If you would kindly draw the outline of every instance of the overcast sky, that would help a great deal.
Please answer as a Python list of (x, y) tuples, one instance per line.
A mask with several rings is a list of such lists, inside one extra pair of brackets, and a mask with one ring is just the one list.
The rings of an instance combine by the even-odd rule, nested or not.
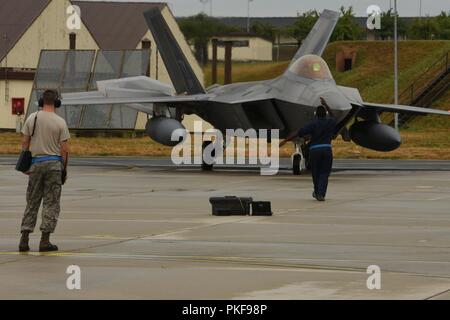
[[(253, 0), (251, 3), (251, 16), (256, 16), (260, 17), (269, 16), (296, 16), (298, 11), (301, 13), (312, 9), (316, 9), (321, 12), (324, 8), (337, 10), (342, 4), (346, 7), (353, 6), (357, 16), (366, 16), (366, 10), (369, 5), (378, 5), (383, 11), (389, 9), (391, 1), (394, 4), (394, 0)], [(450, 0), (398, 0), (398, 10), (400, 16), (419, 16), (420, 8), (420, 2), (422, 2), (422, 15), (438, 15), (442, 10), (450, 12)], [(213, 16), (247, 16), (247, 0), (213, 0)], [(176, 16), (183, 16), (196, 14), (202, 11), (203, 6), (200, 0), (169, 0), (168, 2), (170, 7)], [(131, 2), (154, 2), (147, 0), (114, 0), (112, 1)], [(211, 7), (209, 3), (205, 7), (208, 14)]]

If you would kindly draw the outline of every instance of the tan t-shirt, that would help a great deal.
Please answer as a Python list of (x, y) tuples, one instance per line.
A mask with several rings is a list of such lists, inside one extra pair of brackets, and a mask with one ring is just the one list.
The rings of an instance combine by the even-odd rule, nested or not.
[(22, 130), (23, 135), (32, 136), (35, 117), (37, 116), (36, 126), (34, 134), (31, 138), (30, 149), (33, 157), (38, 156), (55, 155), (60, 156), (60, 143), (69, 139), (70, 139), (70, 134), (65, 120), (53, 112), (38, 111), (32, 114), (28, 117)]

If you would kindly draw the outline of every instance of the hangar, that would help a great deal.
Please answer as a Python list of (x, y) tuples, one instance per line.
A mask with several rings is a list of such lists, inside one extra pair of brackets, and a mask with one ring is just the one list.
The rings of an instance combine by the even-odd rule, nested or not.
[[(144, 2), (121, 2), (54, 0), (2, 0), (2, 10), (0, 10), (0, 129), (15, 129), (18, 123), (23, 122), (31, 96), (37, 68), (42, 50), (119, 50), (150, 49), (149, 67), (146, 73), (151, 77), (170, 84), (171, 82), (152, 35), (145, 22), (143, 15), (145, 11), (156, 7), (160, 8), (164, 17), (197, 76), (203, 82), (203, 73), (182, 33), (179, 28), (171, 11), (166, 3)], [(70, 6), (79, 6), (81, 22), (79, 29), (72, 29), (68, 27), (69, 11)], [(139, 114), (135, 125), (135, 129), (143, 129), (148, 117), (144, 114)], [(184, 124), (190, 129), (194, 117), (187, 117)], [(16, 112), (22, 113), (21, 107), (24, 115), (17, 116)]]

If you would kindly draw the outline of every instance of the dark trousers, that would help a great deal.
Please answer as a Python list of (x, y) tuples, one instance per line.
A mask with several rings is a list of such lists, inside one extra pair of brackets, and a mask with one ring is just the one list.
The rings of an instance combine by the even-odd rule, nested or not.
[(324, 148), (319, 148), (310, 150), (309, 159), (309, 164), (311, 169), (314, 186), (314, 192), (318, 195), (325, 197), (327, 190), (328, 183), (328, 179), (331, 173), (332, 168), (333, 158), (332, 149), (326, 147)]

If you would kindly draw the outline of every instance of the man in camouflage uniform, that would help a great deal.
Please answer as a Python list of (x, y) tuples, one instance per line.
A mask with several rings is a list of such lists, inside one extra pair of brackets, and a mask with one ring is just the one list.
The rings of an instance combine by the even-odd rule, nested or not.
[(42, 235), (39, 247), (39, 251), (43, 252), (59, 250), (57, 246), (50, 243), (50, 234), (55, 231), (60, 211), (60, 200), (62, 185), (65, 179), (68, 154), (68, 141), (70, 137), (66, 122), (54, 112), (60, 105), (57, 92), (52, 90), (46, 90), (40, 101), (41, 110), (30, 115), (26, 122), (22, 131), (23, 135), (22, 149), (31, 151), (33, 158), (33, 163), (28, 174), (29, 180), (26, 198), (27, 204), (21, 226), (22, 235), (19, 246), (19, 252), (29, 252), (29, 233), (33, 232), (37, 221), (37, 217), (41, 202), (43, 202), (42, 221), (40, 228)]

